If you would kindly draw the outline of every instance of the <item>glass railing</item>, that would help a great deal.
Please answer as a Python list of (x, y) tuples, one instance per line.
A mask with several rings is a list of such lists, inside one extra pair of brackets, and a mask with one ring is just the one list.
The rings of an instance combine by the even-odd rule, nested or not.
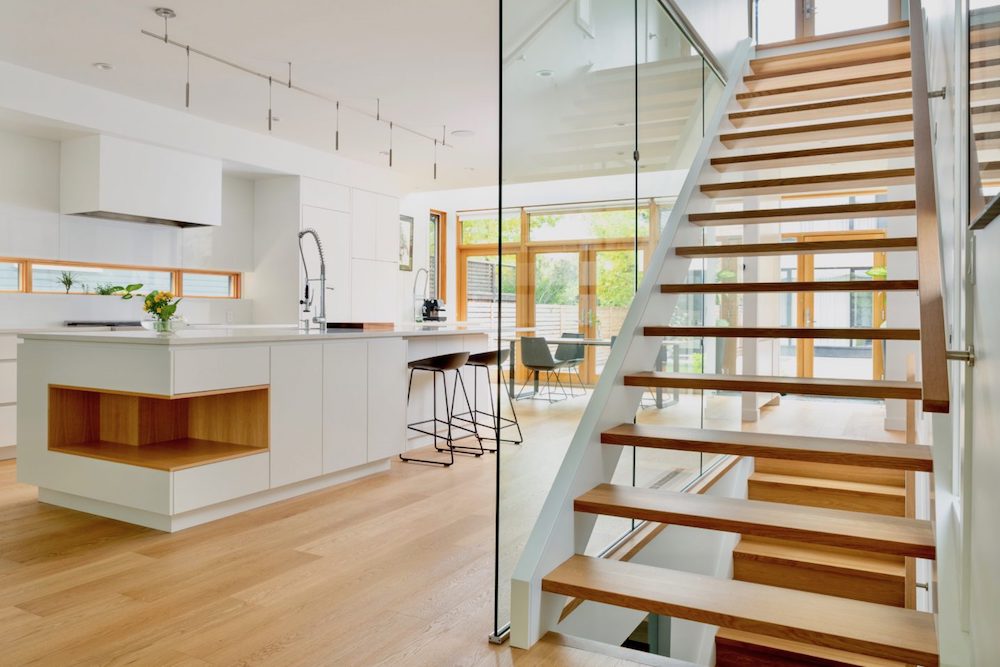
[[(501, 201), (505, 211), (520, 211), (519, 235), (498, 236), (489, 252), (500, 275), (491, 283), (517, 285), (498, 318), (498, 346), (506, 351), (512, 338), (517, 356), (515, 408), (525, 436), (522, 445), (501, 444), (498, 465), (495, 634), (501, 637), (510, 623), (510, 577), (545, 501), (664, 225), (725, 86), (715, 61), (689, 29), (678, 24), (659, 0), (562, 2), (547, 11), (533, 0), (502, 0)], [(680, 490), (715, 462), (709, 454), (625, 449), (613, 474), (613, 483)], [(725, 421), (731, 411), (708, 393), (651, 389), (643, 394), (636, 421), (699, 426)], [(578, 358), (549, 392), (543, 372), (536, 392), (531, 369), (523, 365), (524, 345), (517, 336), (546, 337), (552, 355), (574, 354), (574, 346), (565, 344), (566, 335), (583, 337), (575, 352)], [(656, 368), (696, 373), (716, 364), (721, 355), (714, 342), (690, 338), (664, 339)], [(637, 527), (631, 520), (601, 516), (584, 551), (601, 554)], [(704, 321), (705, 300), (685, 299), (663, 323)], [(701, 267), (692, 269), (691, 280), (700, 277)]]

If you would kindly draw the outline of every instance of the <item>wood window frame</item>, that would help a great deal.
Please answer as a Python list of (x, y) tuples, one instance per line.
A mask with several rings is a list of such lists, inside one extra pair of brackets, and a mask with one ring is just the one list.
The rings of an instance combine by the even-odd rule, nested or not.
[(435, 277), (436, 297), (440, 299), (446, 299), (447, 295), (447, 256), (448, 252), (447, 241), (448, 236), (447, 231), (447, 212), (435, 209), (430, 209), (430, 215), (438, 217), (437, 229), (435, 267), (436, 273)]
[[(32, 269), (37, 266), (57, 266), (162, 272), (171, 274), (171, 291), (178, 297), (186, 296), (183, 290), (183, 273), (225, 276), (230, 278), (231, 292), (228, 297), (195, 295), (188, 298), (211, 299), (242, 299), (242, 273), (233, 271), (181, 268), (95, 262), (86, 262), (67, 260), (6, 257), (0, 257), (0, 262), (19, 264), (19, 286), (16, 291), (6, 290), (1, 293), (60, 294), (64, 293), (56, 291), (36, 291), (32, 283)], [(68, 294), (79, 296), (97, 296), (91, 293), (72, 292)]]

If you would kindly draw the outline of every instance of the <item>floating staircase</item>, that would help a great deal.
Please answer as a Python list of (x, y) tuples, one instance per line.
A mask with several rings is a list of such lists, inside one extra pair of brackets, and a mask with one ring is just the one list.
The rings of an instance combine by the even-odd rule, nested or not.
[[(553, 600), (571, 599), (564, 616), (587, 600), (715, 626), (716, 666), (851, 665), (939, 665), (935, 615), (915, 609), (914, 560), (936, 558), (933, 524), (914, 517), (914, 478), (933, 471), (931, 449), (917, 444), (818, 437), (813, 433), (776, 434), (631, 424), (641, 387), (923, 402), (924, 411), (948, 411), (944, 355), (934, 194), (914, 153), (929, 146), (922, 36), (911, 38), (899, 23), (860, 36), (855, 43), (828, 47), (819, 40), (746, 59), (727, 86), (728, 108), (720, 109), (699, 152), (580, 427), (515, 575), (515, 644), (532, 642), (533, 632), (551, 631)], [(920, 343), (922, 379), (851, 379), (647, 371), (663, 337), (691, 337), (729, 339), (866, 339)], [(667, 324), (678, 295), (918, 291), (922, 318), (920, 328), (682, 326)], [(580, 555), (596, 516), (623, 517), (650, 525), (676, 526), (741, 535), (732, 553), (732, 578), (668, 569), (619, 557), (599, 558)], [(690, 259), (813, 255), (842, 252), (906, 252), (918, 255), (919, 279), (697, 283), (683, 282)], [(610, 484), (608, 459), (626, 446), (753, 458), (745, 499)], [(816, 232), (828, 221), (915, 216), (916, 236), (692, 246), (704, 227), (806, 222)], [(886, 201), (823, 205), (778, 198), (860, 190), (891, 194)]]

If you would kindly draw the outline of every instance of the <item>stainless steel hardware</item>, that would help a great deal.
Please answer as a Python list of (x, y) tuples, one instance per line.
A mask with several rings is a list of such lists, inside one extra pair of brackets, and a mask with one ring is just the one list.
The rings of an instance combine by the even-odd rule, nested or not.
[(970, 346), (968, 350), (948, 350), (945, 357), (949, 360), (961, 361), (966, 363), (970, 366), (975, 366), (975, 353), (974, 346)]
[[(311, 321), (325, 328), (326, 320), (325, 306), (326, 302), (326, 269), (324, 252), (320, 238), (315, 229), (307, 228), (298, 233), (299, 249), (305, 275), (305, 281), (304, 296), (300, 303), (303, 307), (302, 313), (306, 314), (310, 313), (313, 301), (318, 291), (320, 298), (316, 314)], [(302, 245), (302, 237), (309, 234), (314, 238), (320, 261), (320, 273), (318, 278), (310, 279)], [(311, 282), (319, 282), (319, 289), (310, 291)], [(308, 325), (310, 320), (307, 316), (303, 321)]]

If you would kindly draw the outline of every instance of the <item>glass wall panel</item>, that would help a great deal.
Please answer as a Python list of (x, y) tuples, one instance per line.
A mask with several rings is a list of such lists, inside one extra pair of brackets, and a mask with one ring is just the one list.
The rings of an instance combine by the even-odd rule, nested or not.
[[(459, 312), (469, 321), (495, 322), (498, 350), (513, 350), (518, 359), (514, 404), (525, 437), (522, 445), (499, 443), (496, 632), (502, 633), (510, 621), (510, 577), (608, 359), (684, 177), (703, 138), (707, 120), (717, 106), (725, 85), (657, 0), (568, 2), (551, 14), (533, 0), (502, 0), (501, 125), (502, 129), (500, 195), (505, 210), (459, 214)], [(624, 450), (611, 479), (618, 484), (681, 489), (705, 469), (707, 457), (690, 453)], [(697, 426), (703, 424), (705, 396), (652, 389), (644, 394), (636, 417), (639, 421)], [(667, 339), (654, 367), (666, 371), (701, 372), (709, 355), (701, 339)], [(631, 520), (600, 517), (584, 552), (601, 554), (635, 527)], [(563, 388), (547, 394), (542, 373), (537, 390), (526, 362), (544, 361), (547, 349), (553, 363), (566, 365), (558, 371)], [(708, 300), (701, 297), (682, 299), (675, 314), (665, 313), (663, 322), (704, 320)], [(500, 278), (477, 278), (491, 261)], [(489, 286), (478, 301), (475, 280)], [(704, 281), (704, 267), (695, 267), (691, 277)]]

